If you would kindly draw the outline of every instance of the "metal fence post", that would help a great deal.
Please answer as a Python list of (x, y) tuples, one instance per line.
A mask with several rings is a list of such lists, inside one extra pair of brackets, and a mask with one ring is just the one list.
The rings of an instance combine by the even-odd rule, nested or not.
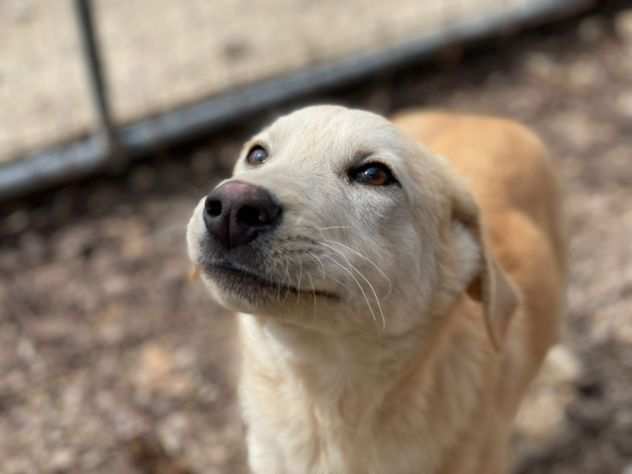
[(95, 25), (93, 8), (91, 0), (74, 0), (75, 11), (81, 45), (83, 60), (95, 110), (98, 122), (98, 131), (97, 135), (104, 147), (110, 163), (113, 169), (117, 170), (123, 167), (126, 161), (125, 155), (115, 122), (112, 116), (109, 100), (109, 92), (103, 63), (100, 53), (100, 48)]

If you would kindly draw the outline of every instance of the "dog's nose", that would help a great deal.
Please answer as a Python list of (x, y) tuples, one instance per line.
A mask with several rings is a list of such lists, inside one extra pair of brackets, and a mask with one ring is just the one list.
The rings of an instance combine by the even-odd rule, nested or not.
[(229, 249), (248, 244), (258, 236), (277, 227), (281, 220), (282, 208), (268, 191), (261, 187), (239, 181), (229, 181), (212, 191), (206, 198), (203, 217), (206, 228), (225, 248)]

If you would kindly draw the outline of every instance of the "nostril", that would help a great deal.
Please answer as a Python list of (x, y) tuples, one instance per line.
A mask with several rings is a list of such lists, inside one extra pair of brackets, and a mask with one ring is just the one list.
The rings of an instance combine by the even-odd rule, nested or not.
[(267, 212), (264, 209), (246, 205), (240, 208), (237, 213), (236, 218), (239, 223), (246, 226), (251, 227), (257, 227), (264, 226), (270, 224), (271, 219)]
[(268, 191), (257, 186), (235, 180), (221, 185), (209, 194), (203, 204), (202, 217), (206, 229), (215, 242), (227, 250), (247, 244), (263, 233), (269, 232), (280, 224), (283, 208)]
[(209, 217), (219, 217), (221, 214), (223, 209), (222, 202), (218, 199), (207, 199), (205, 205), (205, 211), (204, 209), (205, 214)]

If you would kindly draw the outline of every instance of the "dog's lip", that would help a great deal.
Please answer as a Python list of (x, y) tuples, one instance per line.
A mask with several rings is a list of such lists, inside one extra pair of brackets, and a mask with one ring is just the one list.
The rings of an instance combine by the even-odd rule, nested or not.
[(281, 290), (290, 292), (297, 295), (316, 296), (336, 300), (340, 299), (339, 295), (331, 291), (319, 289), (312, 289), (306, 290), (300, 289), (282, 282), (276, 282), (265, 277), (250, 269), (244, 268), (225, 261), (216, 261), (212, 262), (205, 262), (203, 267), (208, 274), (230, 274), (248, 280), (250, 284), (276, 291)]

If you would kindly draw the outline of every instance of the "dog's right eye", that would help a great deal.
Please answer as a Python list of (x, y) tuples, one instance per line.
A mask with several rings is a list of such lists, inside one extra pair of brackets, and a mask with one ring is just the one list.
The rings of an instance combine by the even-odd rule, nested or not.
[(350, 171), (349, 176), (350, 180), (357, 183), (372, 186), (387, 186), (393, 184), (398, 184), (398, 182), (388, 167), (381, 163), (375, 162), (371, 162), (363, 165)]
[(268, 152), (263, 147), (259, 145), (254, 145), (248, 152), (246, 156), (246, 162), (251, 165), (259, 165), (263, 163), (268, 157)]

